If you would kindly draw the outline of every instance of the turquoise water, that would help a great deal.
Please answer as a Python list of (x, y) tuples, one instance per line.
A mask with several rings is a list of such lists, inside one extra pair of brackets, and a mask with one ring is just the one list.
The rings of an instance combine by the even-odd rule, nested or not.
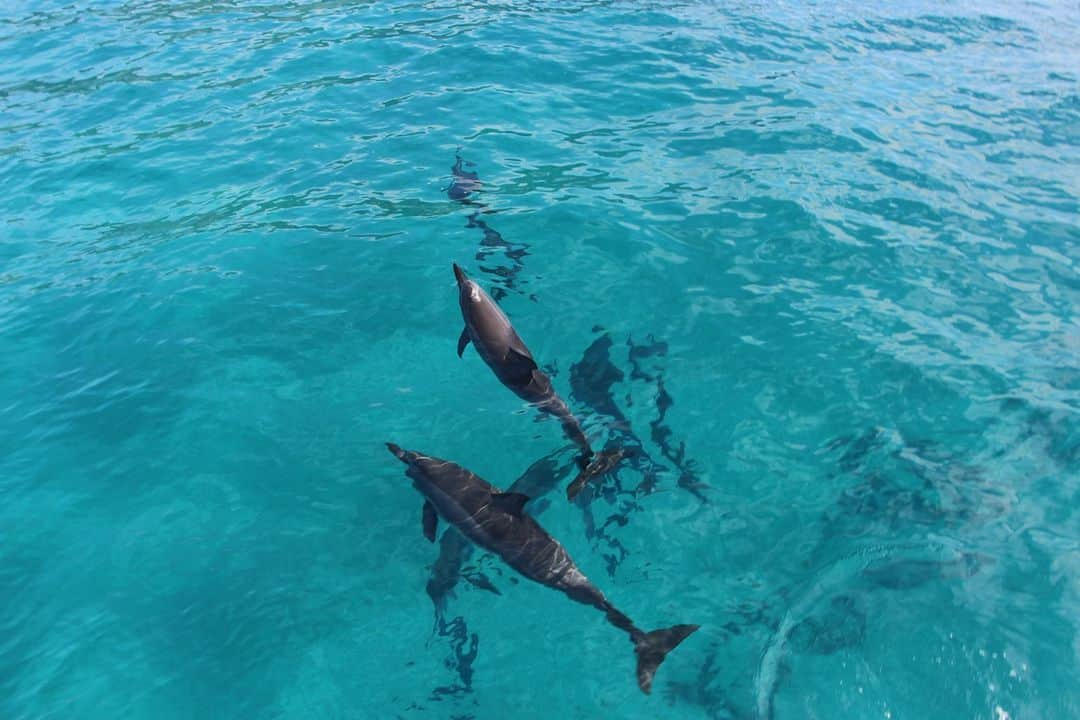
[[(905, 2), (875, 11), (859, 4), (391, 3), (6, 3), (0, 10), (0, 717), (9, 718), (862, 718), (1080, 718), (1080, 403), (1080, 13), (1075, 4)], [(461, 463), (502, 488), (516, 482), (537, 497), (530, 507), (611, 600), (646, 629), (693, 621), (703, 628), (668, 657), (648, 698), (636, 690), (630, 644), (595, 611), (516, 577), (489, 556), (423, 540), (420, 498), (381, 443), (388, 440)], [(564, 497), (574, 454), (555, 422), (542, 420), (497, 382), (472, 349), (454, 354), (461, 323), (450, 264), (456, 260), (491, 289), (596, 442), (641, 447), (637, 456), (571, 506)], [(465, 198), (448, 193), (457, 156), (483, 185)]]

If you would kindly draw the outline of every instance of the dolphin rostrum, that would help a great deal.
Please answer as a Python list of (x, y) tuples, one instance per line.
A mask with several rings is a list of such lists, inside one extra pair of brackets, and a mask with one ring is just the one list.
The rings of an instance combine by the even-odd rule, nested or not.
[(567, 491), (571, 500), (589, 480), (611, 469), (625, 453), (618, 451), (605, 450), (596, 458), (577, 418), (573, 415), (565, 401), (556, 393), (548, 376), (542, 371), (502, 310), (488, 294), (455, 263), (453, 267), (459, 290), (459, 302), (465, 325), (459, 337), (457, 351), (460, 358), (470, 340), (481, 357), (504, 385), (521, 398), (534, 405), (541, 411), (558, 419), (567, 437), (581, 449), (581, 472)]
[(637, 657), (637, 678), (640, 689), (646, 694), (650, 692), (654, 675), (666, 655), (700, 626), (696, 625), (679, 625), (650, 632), (642, 631), (625, 615), (615, 608), (576, 566), (563, 546), (546, 532), (522, 507), (530, 499), (522, 494), (501, 491), (466, 469), (451, 462), (405, 450), (392, 443), (387, 443), (388, 449), (408, 467), (406, 474), (425, 498), (423, 509), (423, 529), (425, 537), (433, 541), (440, 516), (475, 544), (497, 555), (526, 578), (564, 593), (571, 599), (603, 611), (611, 624), (629, 634)]

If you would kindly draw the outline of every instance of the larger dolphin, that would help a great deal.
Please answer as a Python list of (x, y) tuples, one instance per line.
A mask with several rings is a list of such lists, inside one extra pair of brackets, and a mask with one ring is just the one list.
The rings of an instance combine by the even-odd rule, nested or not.
[(465, 326), (459, 337), (457, 351), (460, 358), (470, 340), (481, 357), (504, 385), (521, 398), (534, 405), (541, 411), (558, 418), (566, 435), (581, 449), (581, 472), (568, 488), (568, 496), (572, 499), (590, 479), (612, 469), (624, 455), (624, 450), (604, 451), (596, 458), (579, 422), (563, 399), (556, 393), (548, 376), (542, 371), (498, 304), (455, 263), (453, 267), (459, 290), (459, 302)]
[(433, 542), (440, 516), (475, 544), (497, 555), (526, 578), (564, 593), (573, 600), (602, 610), (612, 625), (628, 633), (637, 655), (637, 678), (640, 689), (646, 694), (650, 692), (654, 675), (666, 655), (700, 626), (694, 625), (677, 625), (670, 628), (646, 632), (636, 627), (629, 617), (617, 610), (579, 570), (562, 545), (548, 534), (522, 507), (530, 498), (518, 493), (504, 493), (466, 469), (451, 462), (405, 450), (392, 443), (387, 443), (388, 450), (409, 467), (405, 474), (412, 479), (417, 490), (426, 498), (423, 508), (423, 528), (425, 536)]

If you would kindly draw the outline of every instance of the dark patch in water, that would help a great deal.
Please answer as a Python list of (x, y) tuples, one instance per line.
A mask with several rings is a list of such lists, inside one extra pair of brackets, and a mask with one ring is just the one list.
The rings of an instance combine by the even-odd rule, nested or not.
[[(646, 456), (640, 441), (629, 429), (629, 422), (614, 400), (612, 387), (625, 378), (624, 373), (611, 362), (610, 353), (613, 342), (605, 332), (595, 339), (585, 351), (581, 360), (570, 367), (570, 384), (573, 397), (595, 413), (604, 415), (611, 419), (612, 436), (606, 448), (626, 448), (632, 451), (628, 457), (628, 463), (637, 468)], [(603, 555), (608, 573), (613, 576), (619, 564), (628, 556), (628, 552), (618, 539), (606, 531), (611, 526), (621, 527), (627, 524), (629, 514), (638, 507), (633, 493), (622, 486), (620, 471), (616, 468), (588, 486), (581, 492), (586, 538), (602, 540), (609, 548)], [(599, 499), (617, 507), (612, 515), (601, 525), (597, 525), (593, 512), (593, 504)]]
[(463, 617), (458, 616), (448, 622), (438, 617), (437, 628), (438, 636), (449, 638), (452, 653), (445, 661), (446, 668), (457, 672), (460, 684), (436, 687), (432, 693), (432, 699), (437, 700), (447, 696), (457, 696), (471, 691), (471, 682), (473, 674), (472, 664), (477, 657), (479, 640), (476, 633), (469, 634), (466, 622)]
[(645, 344), (635, 344), (632, 338), (628, 338), (627, 343), (629, 350), (628, 357), (631, 368), (631, 378), (648, 382), (655, 382), (659, 376), (650, 374), (642, 367), (642, 361), (654, 357), (666, 357), (668, 347), (666, 342), (657, 340), (650, 334), (648, 338), (649, 342)]
[(691, 704), (702, 708), (708, 717), (714, 720), (749, 720), (749, 716), (735, 712), (728, 702), (727, 693), (717, 684), (717, 678), (722, 677), (722, 669), (719, 665), (719, 647), (713, 646), (706, 657), (705, 661), (700, 667), (696, 677), (689, 681), (682, 681), (678, 678), (671, 679), (664, 685), (664, 697), (669, 706), (684, 703)]
[(951, 560), (903, 559), (864, 569), (861, 576), (875, 586), (893, 590), (904, 590), (916, 588), (936, 580), (970, 577), (977, 573), (986, 559), (972, 553), (964, 553), (961, 557)]
[[(528, 294), (516, 287), (517, 278), (524, 267), (523, 258), (529, 254), (527, 244), (507, 242), (501, 234), (492, 228), (477, 212), (468, 217), (468, 228), (478, 228), (482, 231), (481, 250), (475, 256), (481, 270), (500, 279), (504, 287), (496, 286), (491, 287), (491, 295), (497, 302), (505, 297), (509, 289), (526, 295), (535, 302), (537, 298), (534, 294)], [(499, 250), (510, 264), (502, 265), (484, 265), (485, 260), (494, 255)]]
[(989, 483), (980, 468), (967, 464), (938, 442), (922, 439), (903, 439), (875, 427), (858, 436), (844, 436), (825, 445), (826, 453), (845, 448), (837, 462), (840, 470), (859, 480), (842, 492), (835, 508), (826, 512), (827, 536), (865, 533), (865, 522), (872, 520), (894, 530), (913, 527), (954, 526), (975, 521), (986, 521), (1001, 514), (1007, 508), (1007, 500), (1002, 490)]
[(461, 534), (452, 528), (448, 528), (441, 537), (439, 547), (439, 555), (432, 567), (426, 590), (435, 607), (436, 619), (440, 617), (445, 607), (446, 600), (458, 582), (463, 561), (472, 553), (472, 547)]
[(570, 380), (572, 395), (595, 412), (609, 417), (615, 422), (617, 427), (628, 427), (628, 421), (615, 402), (612, 392), (612, 387), (624, 379), (624, 373), (611, 362), (610, 351), (613, 343), (609, 336), (605, 333), (593, 341), (585, 351), (581, 360), (571, 366), (570, 373)]
[(692, 494), (702, 502), (708, 502), (703, 492), (706, 486), (697, 475), (695, 462), (686, 458), (685, 442), (680, 440), (677, 449), (673, 442), (673, 431), (664, 423), (668, 412), (674, 405), (674, 400), (665, 388), (663, 371), (658, 369), (649, 374), (643, 367), (643, 361), (653, 358), (661, 358), (666, 357), (668, 347), (666, 342), (656, 340), (650, 335), (648, 344), (639, 345), (628, 339), (631, 378), (655, 383), (657, 391), (656, 398), (657, 418), (650, 422), (650, 438), (660, 447), (662, 456), (672, 463), (678, 473), (678, 486)]
[(800, 652), (817, 655), (829, 655), (843, 649), (861, 646), (865, 636), (867, 617), (861, 601), (854, 595), (839, 595), (831, 599), (828, 605), (822, 613), (805, 618), (792, 631), (790, 639), (793, 648)]
[[(601, 328), (593, 328), (600, 334), (586, 349), (581, 360), (570, 367), (570, 381), (572, 396), (595, 413), (609, 418), (610, 437), (604, 449), (622, 448), (627, 451), (625, 463), (641, 474), (642, 480), (632, 491), (624, 488), (618, 468), (584, 490), (582, 504), (587, 538), (604, 540), (610, 551), (604, 554), (609, 573), (613, 574), (628, 553), (618, 540), (607, 532), (608, 528), (625, 526), (629, 521), (629, 515), (640, 508), (635, 497), (653, 492), (658, 485), (661, 474), (672, 470), (652, 457), (615, 401), (613, 387), (626, 379), (626, 374), (614, 364), (611, 358), (612, 340)], [(705, 501), (693, 462), (685, 459), (685, 445), (681, 440), (675, 448), (672, 431), (665, 422), (667, 412), (675, 403), (663, 386), (663, 372), (645, 366), (645, 360), (666, 356), (667, 344), (650, 336), (648, 343), (638, 344), (629, 339), (630, 379), (657, 384), (657, 418), (650, 423), (651, 439), (660, 447), (662, 455), (676, 467), (679, 477), (679, 486)], [(603, 524), (598, 526), (593, 516), (592, 504), (599, 499), (617, 508)]]

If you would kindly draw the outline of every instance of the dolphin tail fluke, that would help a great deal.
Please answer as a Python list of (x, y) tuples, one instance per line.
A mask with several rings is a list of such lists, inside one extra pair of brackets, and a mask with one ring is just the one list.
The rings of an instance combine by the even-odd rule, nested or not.
[(650, 693), (654, 675), (668, 653), (699, 628), (699, 625), (677, 625), (672, 627), (641, 634), (634, 639), (637, 662), (637, 677), (640, 689), (646, 694)]
[(626, 455), (627, 451), (623, 448), (608, 448), (601, 451), (590, 458), (585, 458), (587, 463), (567, 488), (567, 498), (572, 501), (590, 481), (613, 469)]

